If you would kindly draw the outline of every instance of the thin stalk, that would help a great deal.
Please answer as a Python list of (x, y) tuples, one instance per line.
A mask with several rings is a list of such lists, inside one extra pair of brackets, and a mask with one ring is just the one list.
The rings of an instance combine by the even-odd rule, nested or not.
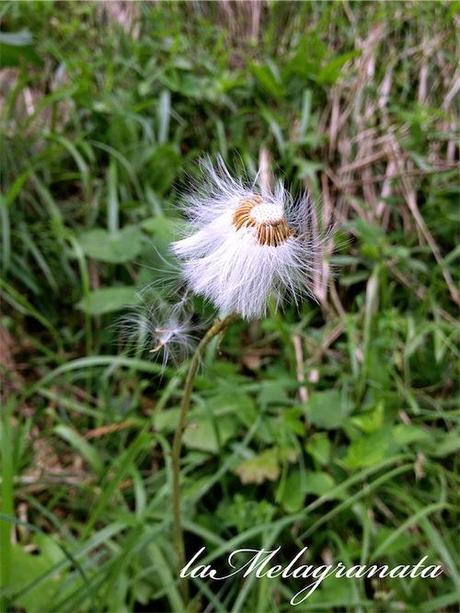
[[(171, 454), (172, 474), (172, 496), (173, 518), (173, 531), (174, 545), (177, 557), (179, 572), (185, 565), (185, 553), (184, 540), (181, 519), (180, 476), (180, 457), (182, 446), (182, 436), (186, 426), (186, 422), (190, 406), (192, 393), (196, 374), (202, 357), (210, 341), (216, 336), (227, 328), (235, 319), (236, 315), (230, 315), (221, 320), (216, 320), (199, 343), (193, 356), (190, 365), (187, 375), (181, 403), (179, 419), (174, 436)], [(180, 587), (185, 604), (187, 604), (189, 599), (188, 581), (185, 577), (181, 582)]]
[[(13, 490), (13, 458), (10, 421), (12, 403), (8, 403), (2, 416), (1, 423), (1, 436), (2, 484), (1, 491), (0, 512), (4, 515), (12, 518), (14, 513)], [(9, 586), (11, 577), (11, 533), (13, 524), (2, 518), (0, 521), (0, 591), (6, 590)], [(0, 611), (6, 611), (8, 604), (6, 597), (0, 597)]]

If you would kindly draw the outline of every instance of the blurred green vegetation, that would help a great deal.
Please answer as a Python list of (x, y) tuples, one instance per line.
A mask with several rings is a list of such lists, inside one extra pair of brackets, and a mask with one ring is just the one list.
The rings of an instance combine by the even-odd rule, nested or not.
[[(261, 152), (270, 156), (275, 174), (283, 175), (295, 190), (306, 186), (322, 205), (322, 222), (337, 222), (338, 245), (315, 285), (317, 300), (254, 324), (235, 323), (219, 347), (211, 347), (198, 381), (182, 459), (187, 554), (206, 544), (209, 561), (240, 547), (283, 546), (281, 558), (287, 562), (305, 544), (312, 564), (338, 558), (348, 565), (363, 563), (414, 564), (425, 555), (446, 569), (438, 580), (325, 581), (298, 611), (458, 611), (460, 580), (458, 561), (459, 412), (458, 407), (458, 158), (455, 97), (458, 89), (455, 26), (459, 19), (458, 3), (353, 2), (183, 3), (4, 2), (0, 7), (1, 159), (1, 276), (0, 367), (2, 375), (0, 569), (2, 611), (182, 611), (171, 539), (169, 452), (186, 365), (164, 371), (146, 355), (132, 355), (121, 345), (115, 324), (121, 314), (138, 300), (137, 291), (158, 278), (159, 261), (178, 229), (177, 190), (204, 153), (223, 155), (235, 173), (256, 170)], [(192, 582), (199, 609), (210, 611), (286, 611), (298, 582), (236, 579), (221, 583)]]

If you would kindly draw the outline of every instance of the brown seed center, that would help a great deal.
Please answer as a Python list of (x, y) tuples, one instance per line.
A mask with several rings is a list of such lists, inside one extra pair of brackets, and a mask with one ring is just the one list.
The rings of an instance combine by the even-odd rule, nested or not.
[(238, 207), (233, 214), (233, 224), (237, 230), (246, 227), (256, 229), (256, 237), (259, 244), (266, 246), (273, 246), (277, 247), (287, 240), (293, 233), (284, 216), (281, 208), (271, 203), (266, 203), (260, 196), (257, 195), (241, 201)]

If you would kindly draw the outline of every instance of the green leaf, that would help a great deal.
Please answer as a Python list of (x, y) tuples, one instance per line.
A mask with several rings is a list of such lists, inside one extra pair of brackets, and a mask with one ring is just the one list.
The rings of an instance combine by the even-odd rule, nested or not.
[(283, 486), (283, 491), (280, 502), (283, 507), (287, 512), (292, 513), (299, 511), (302, 507), (305, 497), (302, 487), (302, 474), (300, 470), (297, 470), (290, 472)]
[(240, 493), (236, 493), (232, 500), (224, 499), (221, 501), (217, 510), (217, 517), (227, 526), (236, 528), (239, 533), (258, 524), (267, 522), (271, 520), (276, 511), (275, 507), (266, 500), (256, 501), (247, 499)]
[(426, 441), (430, 441), (431, 437), (429, 433), (421, 428), (416, 426), (403, 424), (397, 424), (393, 429), (393, 437), (394, 441), (401, 445), (407, 445), (415, 442)]
[(158, 411), (154, 412), (153, 419), (154, 429), (160, 432), (165, 432), (169, 433), (174, 431), (177, 425), (179, 419), (180, 409), (174, 409), (170, 409), (159, 412)]
[(319, 70), (323, 58), (327, 51), (327, 47), (317, 34), (310, 32), (302, 38), (297, 45), (296, 52), (286, 65), (284, 77), (286, 81), (294, 76), (299, 77), (303, 80), (310, 78), (315, 78)]
[(95, 316), (120, 310), (130, 305), (136, 304), (139, 300), (136, 288), (132, 286), (125, 286), (121, 287), (103, 288), (95, 290), (80, 300), (76, 306), (81, 310), (88, 314)]
[(381, 525), (375, 535), (375, 546), (373, 554), (373, 558), (375, 559), (375, 552), (377, 552), (385, 542), (387, 543), (384, 549), (385, 556), (394, 555), (408, 549), (416, 544), (417, 540), (415, 535), (407, 530), (398, 534), (396, 538), (394, 536), (395, 531), (391, 528), (383, 525)]
[(335, 83), (339, 77), (344, 64), (350, 60), (361, 55), (361, 50), (354, 50), (335, 57), (324, 66), (321, 69), (316, 77), (316, 81), (320, 84), (325, 85), (331, 85)]
[(243, 484), (252, 483), (260, 484), (267, 480), (275, 481), (279, 476), (280, 471), (278, 459), (278, 452), (276, 448), (273, 448), (265, 451), (255, 456), (240, 463), (235, 470)]
[(266, 92), (272, 96), (277, 98), (283, 96), (284, 92), (284, 88), (276, 69), (273, 65), (259, 65), (254, 62), (251, 66), (251, 71), (259, 85), (261, 85)]
[(286, 511), (292, 513), (299, 511), (302, 507), (306, 495), (309, 494), (320, 496), (326, 494), (334, 487), (335, 483), (333, 479), (328, 473), (321, 471), (302, 471), (298, 469), (290, 472), (283, 486), (283, 492), (281, 498), (281, 504)]
[(136, 226), (126, 226), (121, 230), (114, 233), (110, 233), (104, 229), (96, 229), (85, 232), (80, 235), (79, 240), (82, 249), (85, 255), (97, 260), (109, 263), (124, 263), (132, 260), (138, 256), (142, 248), (143, 239), (143, 235), (140, 229)]
[(383, 426), (384, 410), (383, 403), (380, 402), (375, 409), (362, 414), (355, 417), (351, 418), (351, 422), (358, 427), (364, 432), (369, 433), (379, 430)]
[(357, 610), (355, 596), (353, 590), (353, 581), (347, 581), (332, 575), (320, 584), (319, 588), (314, 590), (306, 602), (310, 611), (353, 610)]
[(160, 144), (153, 148), (147, 164), (147, 170), (149, 174), (149, 183), (158, 194), (163, 194), (168, 190), (175, 179), (181, 165), (182, 159), (175, 146), (168, 144)]
[[(249, 428), (257, 418), (258, 412), (253, 397), (235, 383), (237, 380), (233, 371), (229, 371), (228, 378), (220, 380), (218, 385), (209, 396), (208, 400), (216, 411), (234, 414), (236, 419)], [(227, 377), (226, 372), (221, 375)]]
[(314, 181), (318, 172), (324, 168), (324, 164), (300, 158), (296, 158), (295, 163), (298, 169), (297, 174), (297, 178), (300, 180), (308, 178)]
[(278, 379), (280, 380), (265, 381), (261, 382), (258, 398), (259, 403), (263, 407), (276, 404), (285, 405), (289, 403), (289, 398), (287, 389), (291, 382), (287, 379)]
[(453, 453), (457, 453), (460, 449), (460, 437), (458, 433), (453, 431), (446, 434), (443, 439), (438, 442), (432, 452), (435, 457), (444, 457)]
[(142, 223), (142, 227), (145, 231), (154, 236), (156, 245), (159, 241), (162, 244), (168, 244), (180, 238), (182, 234), (182, 230), (185, 226), (185, 222), (183, 219), (175, 217), (167, 217), (163, 215), (156, 215), (158, 216), (151, 217), (147, 219)]
[(310, 423), (320, 428), (331, 429), (335, 429), (342, 426), (351, 410), (350, 402), (337, 390), (330, 390), (328, 391), (315, 392), (304, 406), (305, 411)]
[(184, 433), (183, 439), (184, 443), (187, 447), (213, 453), (217, 453), (222, 445), (224, 445), (234, 434), (236, 430), (235, 420), (231, 417), (225, 416), (215, 420), (205, 417), (201, 417), (189, 423)]
[(312, 435), (309, 439), (306, 445), (306, 450), (319, 464), (323, 465), (327, 465), (330, 460), (331, 448), (331, 444), (327, 434), (323, 432), (319, 432)]
[(305, 425), (302, 419), (303, 413), (302, 409), (299, 407), (292, 407), (294, 408), (289, 408), (282, 412), (282, 417), (283, 421), (289, 430), (300, 436), (305, 433)]
[(304, 477), (302, 490), (306, 494), (312, 494), (320, 496), (326, 494), (334, 487), (335, 483), (332, 477), (327, 473), (322, 471), (312, 472), (308, 471)]
[(390, 449), (390, 445), (392, 441), (392, 429), (387, 428), (368, 435), (362, 435), (351, 443), (347, 450), (345, 457), (342, 461), (343, 465), (348, 468), (353, 470), (359, 468), (368, 467), (377, 464), (387, 457)]
[(14, 592), (19, 592), (24, 590), (24, 595), (20, 596), (15, 599), (15, 605), (26, 610), (31, 613), (36, 612), (48, 611), (52, 606), (54, 596), (62, 581), (58, 574), (52, 575), (45, 578), (29, 590), (25, 591), (26, 588), (41, 576), (46, 574), (53, 562), (46, 556), (41, 553), (32, 555), (26, 552), (19, 544), (14, 544), (12, 550), (11, 579), (11, 585), (8, 587)]

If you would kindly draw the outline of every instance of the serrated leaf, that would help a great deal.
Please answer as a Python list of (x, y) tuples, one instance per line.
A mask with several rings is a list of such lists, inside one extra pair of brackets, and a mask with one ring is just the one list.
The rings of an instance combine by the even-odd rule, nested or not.
[(229, 503), (228, 499), (222, 499), (217, 510), (217, 517), (227, 526), (236, 528), (238, 532), (242, 532), (258, 523), (265, 523), (271, 520), (276, 511), (275, 507), (266, 500), (257, 501), (249, 500), (238, 492)]
[(280, 471), (278, 459), (278, 451), (274, 448), (265, 451), (249, 459), (243, 461), (235, 470), (243, 484), (252, 483), (260, 484), (267, 480), (275, 481), (279, 476)]

